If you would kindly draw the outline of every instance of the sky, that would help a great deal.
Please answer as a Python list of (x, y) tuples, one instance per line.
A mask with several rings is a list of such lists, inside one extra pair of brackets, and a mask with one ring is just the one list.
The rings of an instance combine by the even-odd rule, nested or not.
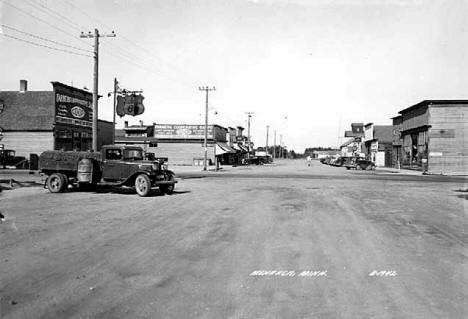
[[(354, 122), (391, 125), (391, 118), (401, 110), (426, 99), (468, 99), (467, 33), (466, 28), (468, 0), (166, 0), (0, 0), (0, 90), (18, 90), (20, 78), (28, 80), (28, 90), (52, 90), (51, 81), (57, 81), (80, 88), (93, 88), (93, 39), (79, 37), (80, 33), (97, 29), (104, 35), (115, 31), (116, 37), (100, 37), (99, 57), (99, 118), (112, 121), (113, 99), (106, 94), (113, 91), (113, 82), (116, 77), (121, 87), (131, 90), (143, 90), (145, 113), (141, 116), (118, 118), (117, 127), (123, 127), (124, 120), (137, 125), (140, 119), (145, 123), (204, 124), (205, 96), (199, 86), (216, 87), (209, 95), (209, 123), (225, 126), (247, 126), (247, 112), (253, 112), (251, 120), (251, 137), (256, 146), (264, 146), (269, 125), (269, 145), (273, 143), (276, 130), (276, 141), (299, 153), (312, 146), (337, 146), (345, 141), (344, 132)], [(86, 55), (78, 55), (37, 46), (11, 38), (11, 36), (27, 41)]]

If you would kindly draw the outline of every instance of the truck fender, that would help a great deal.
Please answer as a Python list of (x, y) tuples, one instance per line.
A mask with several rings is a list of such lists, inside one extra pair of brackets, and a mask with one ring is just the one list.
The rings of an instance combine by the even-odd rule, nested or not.
[(148, 175), (146, 176), (150, 177), (150, 175), (148, 171), (141, 170), (136, 172), (130, 176), (121, 183), (121, 185), (132, 186), (134, 186), (135, 180), (138, 175), (143, 174)]
[(175, 173), (173, 171), (169, 170), (165, 170), (163, 171), (165, 175), (171, 175), (175, 177)]

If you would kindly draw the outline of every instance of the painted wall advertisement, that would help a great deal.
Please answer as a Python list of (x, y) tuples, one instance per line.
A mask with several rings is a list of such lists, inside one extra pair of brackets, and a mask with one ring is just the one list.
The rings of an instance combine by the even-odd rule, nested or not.
[(53, 82), (55, 98), (55, 123), (68, 124), (85, 127), (92, 127), (93, 112), (92, 109), (92, 94), (84, 91), (55, 82)]
[[(154, 127), (154, 137), (161, 139), (204, 139), (205, 126), (203, 125), (174, 124), (156, 124)], [(213, 136), (213, 126), (207, 126), (207, 136), (210, 140)]]

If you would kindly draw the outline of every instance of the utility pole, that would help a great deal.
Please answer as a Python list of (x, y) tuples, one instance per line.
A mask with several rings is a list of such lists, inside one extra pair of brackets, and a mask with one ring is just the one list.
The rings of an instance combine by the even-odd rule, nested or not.
[(246, 112), (246, 113), (248, 116), (248, 157), (250, 160), (251, 144), (250, 127), (250, 120), (252, 116), (253, 113), (254, 115), (254, 112)]
[(94, 151), (98, 150), (97, 136), (98, 124), (98, 71), (99, 49), (99, 37), (116, 37), (114, 31), (110, 34), (106, 34), (100, 35), (98, 29), (94, 29), (94, 34), (90, 32), (86, 34), (82, 32), (80, 35), (80, 38), (94, 38), (94, 64), (93, 83), (94, 81), (93, 90), (93, 112), (92, 135), (92, 147)]
[(273, 160), (277, 159), (276, 158), (276, 130), (274, 130), (274, 139), (273, 154)]
[(271, 127), (267, 125), (266, 128), (267, 128), (266, 143), (266, 155), (270, 154), (269, 153), (268, 151), (268, 147), (269, 131), (269, 127)]
[(117, 98), (118, 86), (118, 82), (116, 78), (114, 78), (114, 90), (113, 95), (114, 93), (113, 99), (114, 97), (113, 104), (113, 135), (112, 133), (113, 138), (112, 140), (114, 145), (115, 143), (115, 135), (116, 117), (116, 110)]
[(282, 139), (282, 134), (280, 134), (280, 157), (282, 160), (283, 156), (283, 152)]
[(204, 166), (203, 170), (206, 171), (207, 169), (207, 142), (208, 122), (208, 101), (209, 91), (216, 91), (215, 87), (210, 87), (206, 86), (204, 87), (199, 87), (200, 92), (201, 91), (205, 91), (206, 95), (205, 112), (205, 120), (204, 139)]

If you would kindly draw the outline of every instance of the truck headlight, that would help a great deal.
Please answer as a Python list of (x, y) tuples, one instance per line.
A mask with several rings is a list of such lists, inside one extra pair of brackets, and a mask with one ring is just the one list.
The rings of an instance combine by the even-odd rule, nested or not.
[(168, 170), (168, 164), (163, 164), (162, 167), (163, 170)]

